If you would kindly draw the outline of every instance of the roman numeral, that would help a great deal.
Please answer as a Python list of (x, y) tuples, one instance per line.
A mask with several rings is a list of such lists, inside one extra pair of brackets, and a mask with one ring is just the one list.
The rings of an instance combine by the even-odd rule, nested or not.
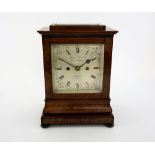
[(100, 69), (100, 67), (92, 67), (95, 69)]
[(62, 67), (55, 67), (56, 70), (62, 70)]
[(63, 75), (58, 78), (61, 80), (64, 78), (64, 75)]
[(87, 55), (89, 51), (88, 49), (85, 55)]
[(94, 79), (95, 79), (97, 78), (93, 75), (90, 76)]
[(79, 47), (76, 47), (76, 52), (79, 53)]
[(89, 86), (89, 84), (86, 80), (85, 82), (87, 86), (88, 88)]
[(80, 84), (76, 83), (76, 88), (79, 89), (79, 85)]
[(71, 55), (69, 51), (70, 50), (66, 50), (66, 52), (69, 54), (67, 55)]
[(71, 86), (70, 85), (70, 81), (67, 82), (67, 87)]

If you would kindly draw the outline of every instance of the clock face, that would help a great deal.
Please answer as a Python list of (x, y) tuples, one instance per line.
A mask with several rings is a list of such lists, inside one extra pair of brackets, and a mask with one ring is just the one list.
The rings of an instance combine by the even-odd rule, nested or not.
[(104, 48), (104, 44), (53, 44), (51, 45), (52, 67), (52, 72), (53, 92), (56, 93), (101, 93), (103, 84), (103, 72)]

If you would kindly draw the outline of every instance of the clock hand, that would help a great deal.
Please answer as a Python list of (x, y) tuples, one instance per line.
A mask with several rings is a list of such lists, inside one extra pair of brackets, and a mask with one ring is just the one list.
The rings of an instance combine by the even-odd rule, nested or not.
[(92, 59), (87, 59), (83, 64), (79, 66), (77, 66), (81, 68), (83, 65), (88, 64), (92, 61), (93, 61), (97, 58), (96, 57)]
[(93, 61), (97, 58), (96, 57), (92, 59), (90, 60)]
[(79, 66), (75, 66), (72, 64), (63, 59), (62, 59), (59, 57), (58, 59), (66, 63), (75, 68), (76, 71), (79, 71), (83, 65), (87, 64), (85, 63), (89, 64), (90, 62), (95, 60), (96, 58), (96, 57), (92, 59), (87, 59), (83, 64)]
[(81, 65), (77, 67), (81, 67), (80, 68), (87, 63), (90, 63), (90, 59), (88, 59)]
[(62, 61), (75, 68), (75, 67), (77, 67), (72, 64), (63, 59), (62, 59), (59, 57), (58, 59)]

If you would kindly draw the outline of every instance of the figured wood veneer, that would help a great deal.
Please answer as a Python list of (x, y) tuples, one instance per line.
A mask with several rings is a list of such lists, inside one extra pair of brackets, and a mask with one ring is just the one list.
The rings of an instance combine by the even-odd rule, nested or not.
[[(45, 105), (41, 119), (41, 126), (46, 127), (50, 125), (59, 124), (102, 124), (106, 125), (110, 127), (113, 126), (114, 118), (112, 113), (112, 109), (110, 105), (110, 99), (109, 95), (110, 91), (110, 81), (111, 71), (112, 55), (113, 41), (113, 37), (118, 31), (111, 29), (104, 25), (50, 25), (49, 28), (45, 28), (38, 31), (42, 36), (43, 52), (44, 69), (45, 85)], [(103, 84), (102, 88), (103, 88), (101, 93), (91, 93), (69, 94), (57, 94), (53, 92), (52, 75), (51, 68), (52, 70), (51, 61), (51, 44), (56, 44), (54, 43), (61, 44), (75, 44), (104, 43), (104, 61)]]

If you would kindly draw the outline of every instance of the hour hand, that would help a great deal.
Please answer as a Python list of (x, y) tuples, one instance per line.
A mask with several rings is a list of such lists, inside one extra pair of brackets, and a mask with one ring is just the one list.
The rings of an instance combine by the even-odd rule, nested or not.
[(92, 59), (87, 59), (82, 65), (78, 66), (81, 67), (86, 64), (89, 64), (90, 62), (95, 60), (96, 58), (96, 57)]
[(72, 64), (63, 59), (59, 57), (57, 58), (62, 61), (75, 68), (76, 67)]
[(90, 60), (93, 61), (97, 58), (96, 57), (92, 59)]
[(91, 59), (87, 59), (85, 63), (86, 65), (86, 63), (89, 64), (90, 62), (95, 60), (97, 58), (95, 57)]

